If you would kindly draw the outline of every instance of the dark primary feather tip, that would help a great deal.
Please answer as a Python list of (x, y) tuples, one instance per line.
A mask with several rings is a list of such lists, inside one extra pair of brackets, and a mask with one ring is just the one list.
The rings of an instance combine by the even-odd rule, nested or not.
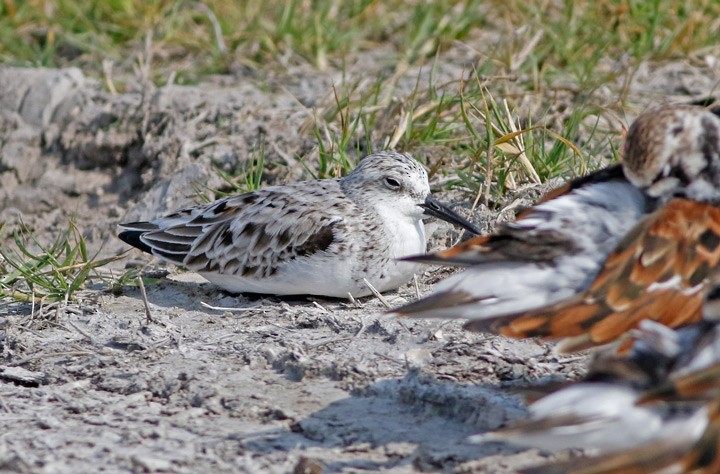
[(408, 304), (393, 309), (387, 312), (409, 317), (433, 317), (432, 313), (428, 314), (419, 314), (437, 310), (441, 310), (455, 306), (459, 306), (472, 303), (479, 301), (477, 298), (463, 291), (449, 291), (447, 292), (437, 293)]
[(444, 264), (445, 260), (439, 257), (435, 254), (418, 254), (404, 257), (398, 259), (398, 261), (419, 263), (434, 264)]
[(141, 236), (145, 233), (141, 231), (131, 230), (126, 230), (117, 235), (121, 240), (130, 245), (137, 248), (142, 251), (151, 254), (152, 250), (150, 246), (141, 241)]
[(141, 231), (145, 232), (147, 231), (158, 230), (158, 225), (151, 222), (145, 221), (135, 221), (137, 222), (122, 223), (117, 226), (124, 230)]

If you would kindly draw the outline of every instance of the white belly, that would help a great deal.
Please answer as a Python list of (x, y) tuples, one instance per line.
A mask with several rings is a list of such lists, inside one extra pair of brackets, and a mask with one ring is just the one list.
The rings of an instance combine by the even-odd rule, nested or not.
[(199, 273), (211, 282), (229, 291), (237, 293), (254, 293), (284, 295), (297, 295), (306, 294), (347, 298), (349, 291), (355, 296), (354, 288), (351, 283), (352, 279), (352, 268), (347, 258), (317, 254), (311, 257), (287, 262), (278, 267), (277, 271), (273, 276), (259, 277), (212, 273)]

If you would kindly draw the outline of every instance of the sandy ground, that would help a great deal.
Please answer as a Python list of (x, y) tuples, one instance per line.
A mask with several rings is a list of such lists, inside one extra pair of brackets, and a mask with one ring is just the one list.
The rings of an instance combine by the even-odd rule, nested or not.
[[(140, 291), (133, 286), (114, 296), (101, 285), (83, 291), (77, 304), (40, 314), (27, 304), (0, 304), (0, 472), (309, 472), (511, 472), (577, 453), (548, 454), (496, 444), (468, 445), (466, 436), (495, 428), (524, 415), (526, 409), (514, 390), (529, 383), (580, 376), (585, 356), (558, 357), (550, 345), (468, 333), (456, 322), (397, 320), (386, 315), (379, 300), (366, 297), (356, 306), (341, 300), (253, 298), (226, 295), (193, 275), (171, 268), (146, 288), (152, 321), (147, 321)], [(337, 77), (297, 72), (258, 83), (253, 77), (213, 78), (201, 86), (138, 89), (112, 96), (77, 70), (25, 70), (0, 67), (0, 221), (12, 226), (21, 220), (47, 239), (67, 228), (68, 216), (74, 215), (90, 246), (107, 256), (126, 249), (114, 236), (116, 222), (153, 216), (189, 204), (192, 185), (221, 186), (212, 166), (236, 169), (260, 143), (265, 143), (269, 161), (286, 163), (283, 176), (269, 176), (269, 181), (292, 179), (301, 168), (292, 158), (314, 147), (312, 134), (304, 133), (309, 108), (326, 96)], [(688, 101), (709, 95), (720, 76), (709, 64), (672, 63), (642, 66), (629, 83), (628, 119), (646, 108), (666, 101)], [(442, 248), (457, 240), (457, 231), (435, 224), (431, 245)], [(509, 214), (481, 211), (472, 218), (487, 229)], [(446, 271), (432, 268), (418, 278), (424, 294)], [(386, 295), (392, 306), (415, 299), (414, 286)], [(437, 73), (456, 80), (462, 73), (462, 60), (439, 67)], [(419, 74), (411, 70), (397, 89), (411, 91)], [(116, 269), (131, 261), (149, 261), (132, 252)], [(212, 310), (201, 302), (237, 310)], [(537, 198), (537, 189), (522, 199)]]

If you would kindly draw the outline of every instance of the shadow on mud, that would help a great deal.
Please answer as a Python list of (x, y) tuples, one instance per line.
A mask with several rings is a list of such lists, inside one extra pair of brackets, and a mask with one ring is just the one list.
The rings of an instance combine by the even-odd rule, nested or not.
[[(351, 396), (334, 402), (293, 424), (289, 430), (272, 430), (250, 433), (240, 437), (242, 447), (256, 453), (266, 455), (275, 451), (294, 450), (306, 451), (309, 458), (313, 458), (313, 452), (322, 453), (318, 458), (328, 472), (337, 472), (349, 468), (368, 470), (388, 469), (409, 464), (420, 470), (449, 470), (453, 466), (492, 455), (513, 453), (521, 450), (495, 443), (480, 445), (467, 442), (467, 436), (499, 427), (508, 421), (524, 416), (525, 411), (519, 398), (509, 395), (490, 385), (466, 385), (450, 382), (438, 381), (411, 370), (403, 379), (382, 380), (360, 390), (355, 390)], [(344, 453), (342, 462), (334, 460), (327, 450), (337, 450)], [(354, 453), (356, 459), (348, 459), (348, 453)]]

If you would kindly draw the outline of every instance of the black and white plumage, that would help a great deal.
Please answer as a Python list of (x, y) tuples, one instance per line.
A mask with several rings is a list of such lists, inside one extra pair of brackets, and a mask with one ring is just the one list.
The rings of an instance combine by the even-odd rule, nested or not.
[[(623, 209), (618, 192), (606, 188), (592, 205), (576, 206), (574, 212), (565, 212), (566, 225), (555, 225), (554, 232), (568, 238), (557, 241), (557, 255), (538, 266), (535, 259), (547, 249), (542, 238), (536, 245), (529, 237), (525, 257), (517, 256), (516, 277), (506, 277), (503, 285), (489, 283), (500, 279), (493, 257), (504, 256), (493, 245), (479, 246), (477, 262), (462, 274), (438, 285), (436, 293), (423, 300), (402, 308), (398, 312), (425, 316), (464, 317), (469, 319), (466, 328), (514, 337), (539, 337), (547, 339), (562, 339), (561, 348), (566, 351), (580, 350), (613, 342), (645, 319), (653, 319), (673, 328), (699, 321), (706, 293), (717, 278), (720, 265), (720, 118), (701, 107), (668, 106), (643, 114), (630, 126), (624, 149), (624, 189), (637, 192), (641, 203), (650, 204), (650, 209), (631, 203)], [(603, 216), (625, 224), (616, 227), (606, 239), (601, 230)], [(502, 235), (485, 238), (492, 244), (504, 245)], [(578, 270), (590, 268), (588, 264), (595, 268), (583, 278)], [(548, 204), (570, 198), (565, 194), (550, 200)], [(589, 252), (573, 252), (578, 245)], [(574, 275), (578, 277), (574, 284), (566, 275)], [(613, 202), (616, 211), (606, 212)], [(497, 305), (498, 301), (508, 302), (503, 308)], [(582, 242), (591, 242), (591, 247), (583, 246)], [(525, 233), (531, 238), (534, 229)]]
[(396, 261), (401, 257), (425, 251), (426, 241), (423, 219), (429, 214), (469, 227), (469, 223), (431, 197), (426, 170), (411, 156), (394, 152), (381, 152), (366, 156), (347, 177), (275, 186), (218, 200), (205, 205), (186, 209), (148, 221), (121, 224), (120, 239), (167, 262), (186, 267), (228, 291), (283, 295), (306, 294), (338, 297), (370, 295), (365, 278), (379, 291), (392, 290), (407, 282), (417, 270), (416, 264)]
[(635, 186), (626, 179), (619, 164), (569, 183), (524, 213), (514, 222), (506, 224), (491, 236), (474, 238), (445, 251), (414, 257), (412, 261), (469, 267), (465, 271), (455, 274), (437, 284), (431, 296), (395, 310), (399, 313), (414, 317), (466, 318), (493, 317), (541, 307), (575, 295), (585, 289), (597, 273), (606, 257), (623, 236), (641, 219), (652, 205), (651, 201)]
[(530, 416), (505, 428), (473, 437), (476, 442), (500, 441), (551, 451), (572, 448), (584, 448), (595, 454), (625, 451), (649, 443), (660, 445), (680, 441), (687, 447), (700, 438), (709, 421), (707, 408), (703, 403), (685, 404), (679, 407), (660, 403), (640, 403), (643, 397), (674, 379), (712, 366), (720, 361), (720, 327), (714, 323), (703, 322), (677, 330), (673, 330), (651, 320), (645, 320), (632, 333), (632, 349), (628, 355), (620, 355), (609, 352), (599, 354), (590, 366), (588, 376), (580, 382), (570, 383), (532, 403), (529, 408)]

